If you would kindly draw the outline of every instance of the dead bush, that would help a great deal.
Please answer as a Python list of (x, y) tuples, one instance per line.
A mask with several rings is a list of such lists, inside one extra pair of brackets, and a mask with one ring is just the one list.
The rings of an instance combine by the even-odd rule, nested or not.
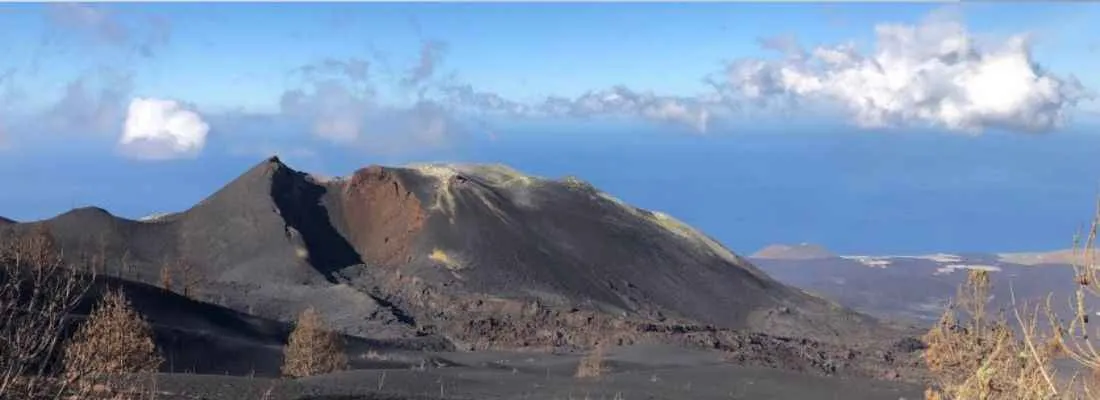
[[(1091, 311), (1086, 297), (1100, 297), (1100, 285), (1095, 248), (1100, 219), (1099, 201), (1086, 240), (1082, 245), (1079, 234), (1074, 240), (1074, 296), (1069, 301), (1074, 313), (1068, 320), (1060, 318), (1052, 305), (1053, 294), (1048, 296), (1045, 303), (1030, 308), (1017, 303), (1013, 293), (1012, 312), (1016, 325), (1012, 326), (1003, 318), (991, 318), (985, 307), (989, 297), (989, 277), (986, 271), (972, 271), (966, 284), (961, 288), (954, 305), (948, 308), (940, 322), (924, 337), (929, 346), (924, 355), (926, 363), (934, 377), (933, 385), (926, 393), (926, 399), (1021, 399), (1100, 399), (1097, 385), (1100, 368), (1100, 352), (1089, 329)], [(1060, 379), (1053, 369), (1053, 360), (1062, 358), (1074, 361), (1084, 372)]]
[(605, 349), (603, 343), (596, 343), (598, 344), (581, 359), (575, 373), (575, 377), (580, 378), (599, 378), (605, 371), (604, 361)]
[(321, 316), (314, 308), (309, 307), (300, 314), (284, 350), (284, 363), (281, 370), (285, 376), (297, 378), (342, 370), (347, 368), (348, 360), (343, 348), (343, 342), (340, 335), (327, 329)]
[(52, 369), (51, 359), (56, 355), (66, 323), (66, 318), (73, 310), (90, 287), (93, 277), (91, 272), (66, 264), (53, 238), (46, 229), (41, 227), (28, 234), (16, 236), (10, 232), (0, 237), (0, 398), (36, 398), (48, 396), (57, 389), (55, 379), (51, 379)]
[(128, 299), (119, 291), (109, 291), (100, 301), (84, 323), (80, 326), (65, 348), (63, 362), (66, 377), (68, 381), (77, 383), (79, 387), (90, 387), (97, 384), (104, 384), (108, 378), (155, 373), (163, 361), (153, 340), (151, 328), (147, 321), (133, 309)]
[(1033, 317), (1028, 324), (1019, 317), (1024, 338), (1019, 338), (1003, 315), (994, 315), (986, 310), (989, 299), (989, 272), (982, 270), (971, 270), (966, 282), (960, 289), (955, 305), (949, 307), (939, 322), (923, 337), (928, 346), (924, 354), (925, 361), (934, 378), (934, 388), (925, 394), (927, 398), (992, 400), (999, 399), (1029, 400), (1048, 399), (1056, 392), (1050, 379), (1052, 371), (1051, 355), (1047, 347), (1032, 347), (1030, 341), (1037, 337)]

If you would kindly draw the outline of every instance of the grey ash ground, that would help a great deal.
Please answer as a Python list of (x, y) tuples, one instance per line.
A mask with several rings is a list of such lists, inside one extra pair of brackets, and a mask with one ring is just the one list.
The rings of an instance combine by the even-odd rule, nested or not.
[[(666, 215), (632, 207), (576, 179), (556, 180), (533, 177), (496, 165), (427, 165), (398, 168), (371, 166), (342, 179), (321, 179), (294, 170), (275, 158), (265, 160), (191, 209), (142, 221), (123, 219), (97, 208), (76, 209), (45, 221), (3, 224), (0, 233), (19, 235), (45, 226), (71, 256), (95, 253), (108, 261), (101, 284), (123, 287), (156, 328), (158, 342), (168, 355), (162, 390), (184, 398), (249, 398), (258, 387), (276, 385), (280, 398), (420, 398), (504, 398), (815, 398), (876, 399), (917, 398), (921, 372), (912, 327), (884, 323), (780, 282), (703, 234)], [(317, 308), (347, 339), (355, 370), (294, 381), (276, 380), (281, 349), (294, 316), (308, 305)], [(581, 353), (598, 343), (610, 346), (610, 373), (596, 382), (579, 381), (571, 377)], [(169, 270), (171, 290), (158, 288)]]

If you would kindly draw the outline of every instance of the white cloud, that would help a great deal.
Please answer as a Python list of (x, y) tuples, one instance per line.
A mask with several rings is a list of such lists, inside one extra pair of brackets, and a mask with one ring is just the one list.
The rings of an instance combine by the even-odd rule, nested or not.
[(120, 148), (124, 154), (135, 158), (147, 160), (161, 160), (193, 157), (198, 155), (204, 147), (209, 130), (209, 126), (197, 112), (188, 109), (176, 101), (151, 98), (135, 98), (130, 103), (123, 133), (119, 141)]
[(877, 26), (875, 49), (865, 56), (852, 44), (817, 47), (808, 52), (792, 50), (788, 42), (782, 51), (788, 56), (778, 61), (742, 60), (730, 64), (726, 71), (725, 89), (735, 92), (746, 100), (765, 103), (775, 100), (823, 100), (836, 102), (848, 109), (859, 126), (880, 127), (920, 123), (942, 126), (952, 130), (977, 131), (992, 127), (1031, 132), (1044, 132), (1060, 127), (1066, 119), (1068, 110), (1089, 96), (1084, 87), (1073, 77), (1062, 77), (1049, 73), (1034, 62), (1026, 35), (1018, 35), (994, 44), (981, 44), (955, 19), (931, 18), (917, 25), (882, 24)]

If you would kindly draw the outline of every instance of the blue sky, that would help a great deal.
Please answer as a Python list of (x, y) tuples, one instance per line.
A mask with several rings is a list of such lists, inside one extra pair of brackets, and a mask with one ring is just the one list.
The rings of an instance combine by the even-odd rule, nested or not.
[[(526, 171), (551, 176), (578, 175), (640, 206), (664, 210), (704, 229), (737, 251), (748, 252), (767, 243), (813, 241), (844, 252), (885, 252), (1035, 250), (1060, 247), (1087, 213), (1100, 181), (1089, 159), (1100, 146), (1100, 103), (1095, 98), (1100, 76), (1100, 4), (1062, 3), (999, 4), (595, 3), (548, 4), (242, 3), (2, 4), (0, 12), (0, 177), (16, 190), (0, 196), (0, 215), (22, 219), (44, 218), (76, 205), (95, 204), (129, 217), (187, 207), (265, 156), (278, 152), (294, 166), (328, 174), (344, 174), (369, 163), (403, 164), (414, 160), (504, 162)], [(1027, 221), (1031, 229), (1007, 232), (1009, 222)]]

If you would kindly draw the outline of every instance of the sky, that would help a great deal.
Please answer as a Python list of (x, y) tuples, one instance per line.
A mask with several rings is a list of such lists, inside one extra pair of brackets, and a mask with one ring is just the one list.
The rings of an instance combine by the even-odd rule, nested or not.
[(1100, 3), (963, 3), (776, 3), (30, 3), (0, 4), (0, 177), (7, 189), (0, 196), (0, 215), (21, 220), (44, 219), (76, 206), (95, 205), (129, 218), (187, 208), (267, 156), (278, 154), (295, 168), (328, 175), (345, 175), (364, 165), (431, 161), (505, 163), (523, 171), (549, 177), (576, 175), (629, 202), (678, 216), (743, 254), (772, 243), (814, 242), (844, 253), (879, 254), (948, 251), (1029, 251), (1067, 247), (1074, 230), (1087, 220), (1100, 187), (1100, 171), (1093, 160), (1100, 149), (1100, 26)]

